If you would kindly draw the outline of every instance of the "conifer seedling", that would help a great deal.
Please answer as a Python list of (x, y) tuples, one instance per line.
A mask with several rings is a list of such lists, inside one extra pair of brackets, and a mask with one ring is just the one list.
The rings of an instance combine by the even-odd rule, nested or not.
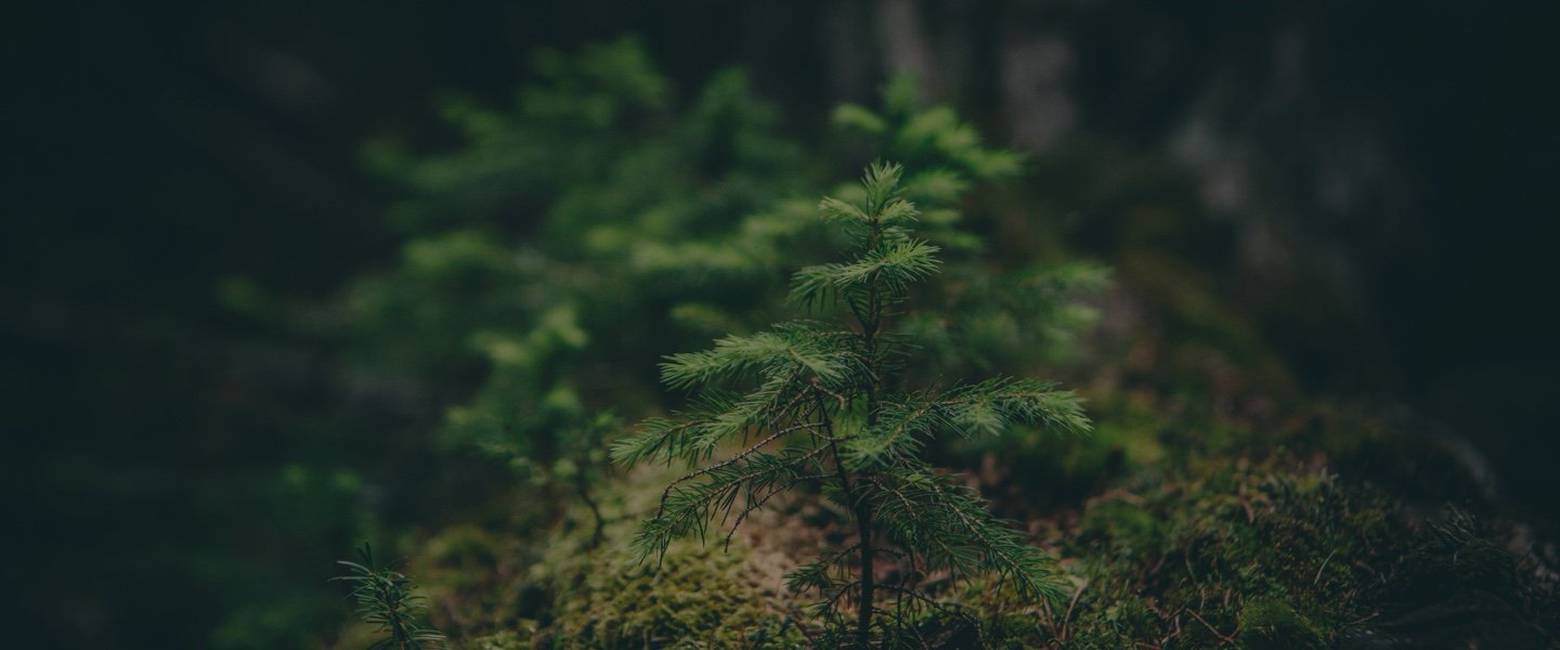
[(370, 650), (420, 650), (446, 647), (446, 637), (437, 630), (424, 624), (421, 620), (425, 615), (424, 599), (414, 594), (417, 586), (406, 575), (388, 568), (375, 566), (371, 548), (366, 542), (358, 551), (359, 561), (338, 560), (338, 564), (344, 567), (349, 573), (332, 579), (352, 584), (351, 596), (356, 603), (358, 614), (364, 622), (374, 626), (383, 636), (370, 646)]
[[(991, 514), (977, 493), (925, 462), (919, 451), (928, 440), (944, 435), (995, 435), (1014, 425), (1034, 425), (1065, 433), (1084, 433), (1091, 427), (1075, 394), (1038, 380), (995, 378), (938, 387), (913, 384), (902, 370), (915, 342), (893, 333), (892, 321), (907, 314), (912, 287), (939, 272), (938, 247), (914, 236), (917, 209), (899, 193), (901, 166), (876, 162), (866, 170), (859, 202), (825, 198), (818, 207), (823, 218), (849, 235), (855, 259), (803, 268), (793, 278), (792, 298), (820, 318), (781, 324), (758, 334), (720, 338), (710, 350), (669, 356), (660, 370), (666, 386), (694, 392), (693, 406), (675, 417), (651, 419), (612, 446), (613, 459), (626, 466), (648, 461), (686, 463), (692, 470), (666, 486), (656, 511), (641, 527), (634, 541), (644, 557), (661, 557), (674, 539), (689, 536), (707, 537), (716, 518), (728, 542), (748, 516), (782, 493), (813, 488), (848, 514), (850, 536), (846, 542), (787, 575), (792, 592), (818, 596), (812, 608), (831, 643), (863, 648), (925, 640), (915, 621), (928, 616), (970, 617), (941, 601), (921, 583), (933, 573), (961, 578), (990, 573), (1032, 598), (1055, 598), (1059, 592), (1049, 557)], [(879, 571), (892, 563), (899, 571)]]

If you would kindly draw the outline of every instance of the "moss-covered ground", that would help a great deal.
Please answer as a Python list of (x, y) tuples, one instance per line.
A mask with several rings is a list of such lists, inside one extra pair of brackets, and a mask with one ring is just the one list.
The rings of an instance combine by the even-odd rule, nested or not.
[[(1560, 648), (1555, 546), (1518, 514), (1502, 508), (1460, 446), (1406, 420), (1357, 402), (1304, 396), (1238, 322), (1202, 305), (1106, 306), (1107, 322), (1127, 320), (1092, 343), (1096, 352), (1071, 372), (1089, 397), (1098, 428), (1091, 437), (1066, 440), (1033, 433), (930, 450), (991, 498), (995, 508), (1058, 557), (1070, 597), (1058, 602), (1028, 602), (996, 583), (941, 583), (935, 593), (955, 611), (973, 614), (977, 627), (961, 616), (922, 614), (923, 636), (944, 647), (1065, 648)], [(591, 512), (565, 493), (502, 504), (495, 520), (446, 528), (407, 542), (409, 570), (424, 586), (433, 620), (462, 648), (713, 648), (806, 647), (815, 636), (796, 598), (782, 588), (782, 573), (841, 536), (839, 517), (818, 499), (804, 494), (745, 524), (739, 535), (678, 543), (662, 561), (641, 560), (628, 548), (638, 516), (653, 507), (668, 473), (642, 470), (608, 479), (595, 494), (607, 521), (602, 542), (592, 546)], [(1130, 320), (1143, 313), (1160, 315), (1152, 323)]]

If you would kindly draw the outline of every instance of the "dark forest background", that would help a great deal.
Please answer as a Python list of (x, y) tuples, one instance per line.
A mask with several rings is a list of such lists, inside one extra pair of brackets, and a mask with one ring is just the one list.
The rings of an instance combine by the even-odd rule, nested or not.
[[(525, 80), (527, 52), (638, 34), (672, 79), (692, 88), (720, 67), (739, 63), (805, 141), (837, 100), (869, 100), (889, 71), (915, 72), (930, 96), (953, 103), (998, 142), (1039, 154), (1093, 147), (1162, 159), (1179, 171), (1217, 220), (1202, 258), (1225, 296), (1256, 320), (1313, 395), (1366, 395), (1471, 442), (1500, 491), (1537, 521), (1560, 518), (1560, 437), (1556, 436), (1555, 188), (1560, 169), (1554, 5), (1540, 2), (1161, 2), (1116, 0), (796, 2), (269, 2), (56, 3), (6, 9), (0, 313), (4, 571), (13, 625), (63, 647), (203, 647), (231, 613), (257, 602), (287, 602), (297, 590), (340, 601), (325, 585), (330, 563), (355, 541), (331, 521), (346, 507), (300, 516), (298, 501), (267, 486), (299, 460), (339, 466), (378, 485), (421, 474), (449, 491), (398, 499), (393, 487), (368, 507), (379, 527), (456, 517), (459, 482), (424, 457), (366, 451), (377, 446), (417, 449), (417, 425), (438, 413), (437, 395), (361, 388), (340, 380), (336, 344), (288, 337), (232, 313), (222, 298), (225, 281), (240, 277), (297, 299), (323, 298), (358, 270), (389, 264), (399, 245), (382, 216), (387, 192), (362, 170), (362, 144), (385, 134), (433, 148), (446, 140), (433, 101), (456, 94), (500, 105)], [(1079, 249), (1106, 248), (1117, 235), (1108, 223), (1076, 229)], [(329, 624), (339, 604), (300, 619)], [(327, 436), (334, 425), (372, 435)]]

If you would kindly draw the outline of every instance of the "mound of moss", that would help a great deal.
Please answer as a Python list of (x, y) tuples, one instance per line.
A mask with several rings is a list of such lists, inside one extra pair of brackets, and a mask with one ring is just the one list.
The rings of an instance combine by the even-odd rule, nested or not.
[(702, 546), (695, 542), (676, 544), (659, 563), (652, 559), (642, 563), (628, 553), (616, 550), (595, 556), (577, 556), (551, 568), (550, 583), (556, 588), (552, 624), (547, 632), (553, 640), (552, 648), (630, 648), (663, 647), (685, 648), (792, 647), (803, 640), (775, 605), (776, 590), (762, 584), (763, 578), (749, 570), (748, 549), (735, 543), (726, 551), (718, 545)]
[(1534, 578), (1536, 567), (1500, 546), (1501, 533), (1459, 510), (1419, 512), (1366, 485), (1350, 484), (1322, 470), (1288, 458), (1264, 461), (1204, 462), (1169, 480), (1108, 492), (1090, 500), (1076, 522), (1057, 537), (1080, 588), (1064, 611), (1053, 607), (1037, 615), (1042, 623), (1018, 630), (1008, 617), (1002, 635), (1068, 648), (1177, 647), (1306, 648), (1551, 647), (1560, 601)]
[[(915, 625), (936, 647), (1171, 648), (1320, 648), (1555, 647), (1560, 601), (1532, 562), (1505, 548), (1511, 532), (1495, 519), (1446, 508), (1419, 509), (1380, 489), (1330, 474), (1318, 459), (1277, 454), (1264, 460), (1200, 457), (1159, 472), (1141, 472), (1109, 486), (1077, 508), (1028, 522), (1037, 542), (1054, 550), (1076, 588), (1066, 602), (1032, 602), (995, 582), (948, 583), (938, 595), (950, 609), (929, 613)], [(419, 564), (442, 625), (467, 647), (495, 650), (530, 648), (716, 648), (803, 647), (807, 641), (791, 617), (788, 596), (740, 535), (727, 547), (690, 541), (674, 544), (662, 562), (640, 560), (626, 547), (634, 519), (624, 514), (653, 503), (652, 481), (616, 480), (604, 500), (611, 521), (605, 543), (592, 549), (584, 512), (575, 513), (545, 534), (496, 534), (469, 527), (453, 528), (425, 543)]]
[(528, 519), (507, 530), (466, 525), (451, 527), (420, 544), (410, 566), (423, 584), (434, 622), (455, 640), (454, 647), (496, 650), (587, 648), (720, 648), (797, 647), (806, 641), (786, 613), (787, 604), (777, 574), (757, 569), (753, 551), (740, 536), (727, 546), (689, 541), (674, 544), (660, 561), (653, 557), (642, 561), (629, 547), (638, 512), (653, 508), (659, 496), (655, 480), (636, 475), (601, 484), (597, 496), (607, 523), (601, 543), (592, 544), (592, 517), (583, 505), (566, 506), (561, 521), (542, 529)]

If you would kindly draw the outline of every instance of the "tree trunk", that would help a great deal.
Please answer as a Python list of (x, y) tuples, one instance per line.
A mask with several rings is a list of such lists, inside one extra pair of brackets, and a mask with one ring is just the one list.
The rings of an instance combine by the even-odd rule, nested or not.
[(870, 631), (873, 607), (875, 585), (874, 578), (874, 555), (872, 545), (872, 513), (870, 505), (863, 501), (857, 504), (856, 512), (860, 541), (860, 581), (861, 585), (858, 606), (857, 639), (858, 648), (865, 650), (870, 647)]

